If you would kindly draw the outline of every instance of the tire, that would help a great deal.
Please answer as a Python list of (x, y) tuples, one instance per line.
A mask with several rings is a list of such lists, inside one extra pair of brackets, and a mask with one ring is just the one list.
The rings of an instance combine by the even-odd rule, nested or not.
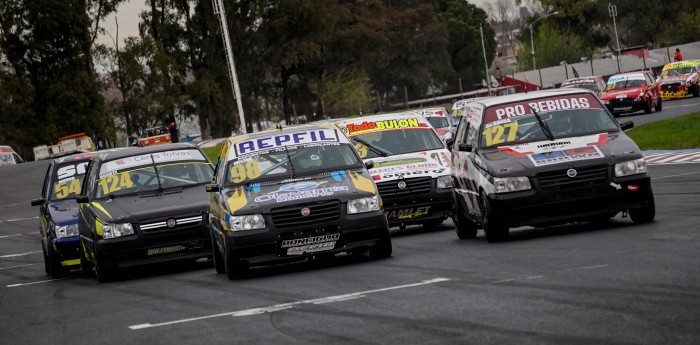
[(455, 209), (454, 213), (455, 215), (453, 219), (454, 220), (456, 233), (459, 239), (473, 239), (477, 237), (478, 228), (476, 223), (465, 216), (463, 212), (459, 206), (459, 201), (455, 201)]
[(641, 224), (648, 223), (653, 221), (655, 217), (655, 203), (654, 199), (653, 192), (650, 188), (646, 206), (641, 208), (633, 209), (629, 209), (628, 212), (630, 217), (635, 224)]
[(242, 278), (246, 276), (248, 272), (248, 265), (244, 262), (237, 259), (233, 258), (231, 254), (227, 254), (225, 262), (225, 271), (227, 276), (230, 280), (234, 280)]
[(437, 219), (433, 220), (425, 221), (426, 222), (422, 223), (422, 226), (426, 228), (430, 228), (436, 226), (438, 226), (444, 222), (444, 219)]
[(487, 241), (491, 243), (500, 242), (505, 241), (509, 234), (509, 228), (497, 220), (493, 219), (493, 211), (492, 206), (490, 202), (486, 196), (482, 192), (481, 196), (482, 208), (483, 215), (482, 216), (482, 221), (483, 229), (485, 233)]
[(213, 234), (211, 234), (212, 248), (213, 256), (213, 260), (215, 269), (218, 274), (222, 274), (226, 273), (226, 268), (223, 255), (221, 253), (215, 239)]
[(96, 263), (95, 261), (94, 269), (97, 280), (101, 283), (109, 282), (114, 280), (114, 269), (107, 267), (104, 263), (100, 263), (97, 259), (99, 253), (95, 253)]
[(93, 266), (87, 258), (86, 253), (85, 253), (81, 243), (79, 251), (80, 253), (80, 267), (81, 275), (85, 278), (91, 278), (95, 276), (95, 272), (93, 270)]
[(700, 83), (697, 83), (694, 88), (692, 93), (693, 97), (699, 97), (700, 95)]
[(65, 277), (67, 274), (67, 270), (61, 266), (59, 261), (55, 257), (49, 253), (45, 253), (45, 258), (44, 256), (45, 264), (45, 269), (48, 268), (47, 274), (54, 279)]
[(370, 258), (375, 259), (381, 259), (391, 257), (393, 248), (392, 247), (391, 237), (387, 234), (383, 239), (381, 239), (377, 245), (369, 249), (369, 254)]
[(662, 98), (659, 97), (658, 100), (658, 102), (655, 108), (655, 112), (656, 111), (658, 112), (662, 110)]
[(42, 246), (42, 250), (43, 254), (44, 262), (45, 273), (50, 276), (51, 274), (51, 270), (48, 256), (45, 249), (43, 248), (43, 244)]
[(644, 105), (644, 113), (647, 114), (651, 113), (652, 109), (652, 106), (651, 99), (650, 97)]

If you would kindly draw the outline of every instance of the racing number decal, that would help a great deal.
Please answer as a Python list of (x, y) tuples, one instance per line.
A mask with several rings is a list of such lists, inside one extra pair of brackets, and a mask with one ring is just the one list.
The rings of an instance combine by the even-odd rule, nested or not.
[(360, 157), (364, 159), (367, 155), (368, 154), (368, 150), (367, 146), (361, 143), (357, 142), (356, 142), (354, 146), (360, 156)]
[(54, 185), (54, 187), (56, 198), (61, 199), (68, 197), (70, 195), (76, 195), (80, 194), (81, 185), (79, 179), (73, 179), (73, 180), (61, 182)]
[(259, 166), (258, 161), (254, 160), (251, 160), (243, 164), (239, 164), (232, 166), (231, 171), (231, 178), (232, 182), (237, 183), (243, 182), (247, 179), (253, 179), (259, 177), (261, 173)]
[[(489, 146), (503, 143), (507, 141), (509, 142), (514, 141), (517, 133), (517, 128), (518, 126), (516, 122), (511, 123), (506, 123), (501, 125), (497, 125), (490, 127), (483, 131), (483, 135), (485, 136), (486, 140), (486, 146)], [(508, 129), (507, 137), (505, 140), (503, 136), (506, 129)]]
[(131, 188), (133, 185), (133, 183), (128, 172), (123, 172), (117, 175), (111, 175), (99, 180), (99, 185), (102, 189), (103, 195), (107, 195), (115, 192), (120, 190), (124, 188)]

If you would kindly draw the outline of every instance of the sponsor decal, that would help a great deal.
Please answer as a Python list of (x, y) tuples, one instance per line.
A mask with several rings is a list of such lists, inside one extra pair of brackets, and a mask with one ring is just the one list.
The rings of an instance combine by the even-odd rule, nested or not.
[(408, 171), (397, 173), (386, 173), (382, 175), (382, 178), (388, 178), (405, 176), (414, 175), (418, 175), (435, 174), (439, 174), (443, 173), (446, 169), (442, 168), (441, 169), (425, 170), (416, 170)]
[(163, 163), (170, 163), (180, 161), (208, 161), (204, 157), (201, 152), (195, 149), (189, 149), (187, 150), (179, 150), (160, 152), (129, 157), (121, 159), (106, 162), (101, 166), (99, 176), (101, 178), (114, 174), (119, 170), (152, 164), (155, 162), (156, 164)]
[(375, 162), (374, 167), (375, 168), (385, 167), (390, 166), (401, 165), (417, 163), (422, 163), (428, 161), (426, 160), (428, 159), (419, 157), (417, 158), (409, 158), (394, 160), (390, 160), (378, 162)]
[(82, 163), (71, 164), (65, 165), (59, 168), (56, 172), (57, 178), (59, 182), (67, 181), (74, 179), (78, 175), (84, 175), (86, 171), (86, 168), (89, 162), (80, 162)]
[(431, 206), (426, 206), (422, 207), (385, 211), (387, 219), (411, 219), (420, 217), (428, 215), (430, 210)]
[(577, 171), (575, 169), (571, 168), (566, 171), (568, 177), (573, 178), (577, 176)]
[(362, 133), (395, 129), (426, 128), (425, 129), (429, 128), (428, 123), (419, 122), (419, 120), (415, 118), (411, 118), (407, 119), (396, 119), (377, 121), (365, 121), (359, 124), (348, 123), (345, 127), (347, 135), (356, 135)]
[(303, 191), (308, 190), (315, 189), (328, 181), (305, 181), (303, 182), (299, 182), (286, 184), (280, 187), (279, 191), (289, 192), (298, 191)]
[(397, 185), (398, 188), (403, 190), (404, 189), (405, 189), (407, 185), (406, 186), (406, 182), (402, 180), (403, 181), (399, 181)]
[(281, 248), (285, 248), (298, 247), (317, 244), (321, 243), (325, 243), (338, 241), (340, 237), (339, 232), (334, 234), (329, 234), (311, 237), (295, 239), (287, 240), (282, 241)]
[(615, 107), (614, 106), (613, 111), (628, 111), (632, 109), (632, 107), (630, 106), (626, 107)]
[(684, 98), (688, 95), (686, 90), (679, 90), (677, 91), (660, 91), (659, 94), (661, 98)]
[(236, 144), (238, 155), (248, 154), (264, 150), (292, 145), (331, 142), (337, 142), (339, 141), (336, 130), (331, 129), (324, 129), (320, 130), (316, 130), (284, 134), (270, 135), (272, 136), (246, 140)]
[(627, 186), (628, 191), (638, 192), (640, 189), (641, 188), (637, 185), (633, 185), (631, 184)]
[(327, 196), (330, 196), (337, 192), (345, 191), (349, 190), (347, 186), (334, 186), (330, 187), (298, 191), (283, 192), (279, 190), (255, 197), (255, 202), (267, 202), (273, 200), (277, 202), (282, 202), (312, 198)]
[(203, 248), (203, 244), (198, 242), (194, 243), (190, 243), (186, 245), (178, 245), (148, 249), (146, 254), (149, 256), (154, 255), (168, 254), (175, 253), (188, 250), (194, 250)]
[(581, 95), (553, 97), (542, 99), (532, 100), (521, 102), (498, 105), (493, 106), (486, 109), (484, 121), (485, 124), (509, 118), (533, 114), (531, 108), (538, 113), (542, 113), (559, 111), (577, 109), (602, 109), (600, 103), (596, 100), (594, 95), (585, 94)]
[(614, 182), (610, 182), (610, 185), (617, 190), (620, 190), (622, 188), (621, 185)]
[(302, 255), (307, 253), (311, 253), (330, 250), (334, 248), (336, 242), (330, 242), (326, 243), (323, 243), (305, 246), (299, 247), (287, 248), (287, 255)]
[(573, 85), (590, 84), (594, 84), (596, 83), (595, 79), (591, 78), (586, 78), (588, 79), (567, 80), (563, 82), (562, 81), (561, 87), (563, 87)]
[(305, 217), (310, 215), (310, 209), (305, 207), (301, 209), (301, 215)]
[[(554, 164), (600, 158), (604, 157), (598, 146), (586, 146), (578, 148), (562, 150), (551, 151), (533, 154), (528, 156), (535, 166), (545, 166)], [(568, 171), (567, 174), (571, 177), (575, 177), (569, 175)]]
[(169, 218), (168, 220), (167, 218), (166, 225), (170, 228), (175, 228), (173, 227), (177, 226), (177, 221), (175, 219), (171, 218)]

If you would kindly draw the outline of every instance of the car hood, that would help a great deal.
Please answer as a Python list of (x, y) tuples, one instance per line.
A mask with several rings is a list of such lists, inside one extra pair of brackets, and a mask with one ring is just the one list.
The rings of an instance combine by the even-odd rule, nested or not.
[(492, 149), (480, 150), (475, 163), (483, 168), (491, 175), (500, 177), (517, 176), (528, 176), (533, 177), (539, 172), (601, 164), (609, 165), (625, 161), (641, 158), (642, 155), (637, 145), (623, 132), (617, 132), (558, 139), (554, 141), (541, 141), (515, 146), (504, 146)]
[(630, 98), (636, 98), (641, 93), (645, 91), (647, 87), (641, 86), (640, 87), (624, 88), (625, 89), (607, 90), (602, 92), (599, 97), (602, 100), (607, 100), (614, 99), (619, 97)]
[(445, 148), (436, 150), (404, 154), (387, 157), (379, 157), (365, 160), (374, 162), (374, 168), (369, 171), (375, 182), (379, 182), (396, 180), (400, 178), (424, 176), (436, 177), (450, 174), (450, 153)]
[(77, 203), (74, 199), (65, 199), (67, 200), (53, 201), (49, 202), (48, 207), (48, 211), (53, 222), (57, 225), (61, 226), (73, 224), (77, 224), (77, 220), (79, 207)]
[(312, 177), (290, 180), (284, 180), (274, 183), (254, 184), (232, 188), (226, 188), (221, 191), (227, 199), (229, 211), (234, 214), (269, 213), (271, 209), (278, 207), (332, 199), (339, 200), (344, 203), (352, 199), (373, 196), (377, 194), (376, 188), (367, 171), (363, 170), (344, 170), (318, 175)]
[(664, 78), (661, 78), (658, 82), (659, 85), (664, 84), (669, 84), (680, 83), (684, 81), (694, 80), (697, 76), (694, 72), (693, 74), (684, 74), (672, 76), (668, 76)]
[(172, 216), (195, 213), (206, 213), (208, 210), (209, 200), (209, 196), (204, 187), (201, 185), (178, 189), (169, 189), (162, 192), (120, 197), (115, 197), (111, 199), (92, 201), (91, 205), (98, 210), (96, 212), (102, 221), (113, 223), (130, 222), (135, 223), (154, 218)]

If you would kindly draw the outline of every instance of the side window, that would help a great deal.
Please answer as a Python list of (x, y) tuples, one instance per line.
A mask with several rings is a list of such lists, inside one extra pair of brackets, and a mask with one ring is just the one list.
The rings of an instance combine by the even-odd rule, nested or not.
[(477, 138), (478, 140), (477, 129), (479, 127), (474, 126), (470, 126), (467, 131), (467, 134), (466, 143), (471, 145), (475, 148), (478, 147), (478, 143)]
[(42, 189), (42, 197), (46, 200), (48, 200), (49, 196), (48, 194), (50, 189), (50, 183), (53, 173), (52, 175), (53, 168), (55, 164), (52, 162), (49, 166), (46, 173), (45, 178)]
[(459, 144), (464, 143), (466, 139), (466, 130), (469, 124), (463, 117), (462, 118), (461, 116), (459, 125), (457, 131), (455, 143), (455, 147)]
[(94, 188), (96, 171), (99, 171), (94, 167), (98, 164), (92, 159), (88, 164), (86, 168), (85, 176), (81, 188), (81, 194), (89, 197), (93, 194), (92, 192)]
[(224, 182), (223, 180), (225, 173), (226, 160), (228, 155), (229, 146), (229, 142), (227, 140), (222, 146), (215, 164), (214, 171), (215, 175), (212, 177), (212, 181), (222, 186)]

